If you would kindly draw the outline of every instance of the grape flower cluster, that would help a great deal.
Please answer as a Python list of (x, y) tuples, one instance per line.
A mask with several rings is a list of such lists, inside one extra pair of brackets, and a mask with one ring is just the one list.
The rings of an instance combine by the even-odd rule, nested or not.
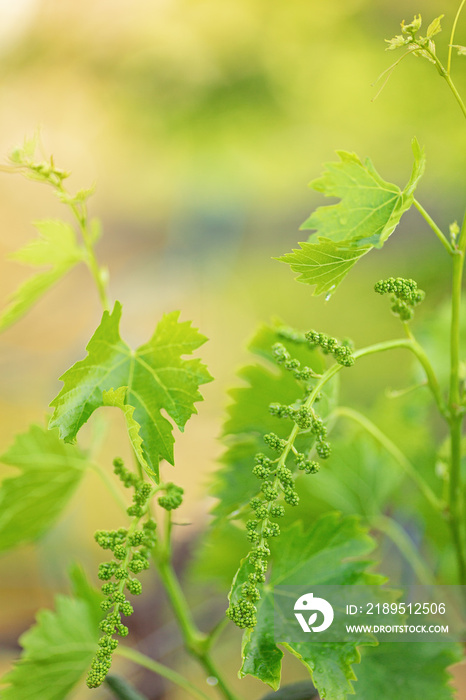
[[(270, 554), (269, 539), (279, 536), (280, 530), (277, 520), (285, 515), (285, 507), (276, 501), (282, 497), (286, 504), (296, 507), (299, 503), (299, 496), (295, 489), (294, 476), (297, 470), (309, 474), (315, 474), (320, 468), (319, 462), (298, 451), (294, 445), (297, 436), (306, 434), (312, 439), (317, 455), (322, 459), (328, 458), (332, 449), (327, 439), (327, 429), (322, 418), (315, 412), (310, 399), (312, 380), (320, 376), (313, 370), (293, 358), (282, 343), (277, 343), (271, 348), (275, 362), (289, 372), (298, 380), (304, 380), (304, 396), (292, 405), (273, 403), (269, 406), (270, 413), (275, 417), (292, 421), (293, 427), (287, 440), (273, 433), (264, 434), (263, 440), (275, 457), (261, 453), (255, 454), (253, 473), (261, 482), (260, 495), (253, 497), (249, 503), (254, 516), (246, 522), (247, 538), (253, 544), (247, 558), (250, 569), (246, 580), (242, 585), (240, 598), (231, 602), (226, 614), (239, 628), (252, 628), (257, 624), (255, 603), (260, 599), (259, 584), (264, 583)], [(313, 331), (303, 334), (287, 328), (278, 330), (281, 337), (297, 344), (307, 344), (312, 348), (319, 345), (326, 354), (332, 354), (338, 363), (350, 367), (354, 362), (350, 343), (340, 343), (334, 338)], [(313, 399), (318, 400), (319, 394)]]
[(412, 279), (396, 278), (391, 277), (385, 280), (381, 280), (376, 283), (374, 287), (375, 292), (381, 294), (391, 293), (391, 311), (400, 318), (400, 320), (406, 322), (412, 319), (414, 314), (414, 307), (423, 301), (425, 297), (425, 292), (419, 289), (416, 282)]
[(314, 330), (310, 330), (305, 335), (306, 338), (312, 346), (319, 346), (324, 354), (331, 354), (339, 365), (349, 367), (354, 364), (354, 360), (351, 343), (347, 340), (340, 342), (337, 339), (322, 333), (319, 333)]
[(100, 563), (98, 577), (103, 581), (102, 590), (105, 597), (101, 604), (102, 610), (107, 613), (99, 626), (103, 634), (99, 641), (99, 648), (94, 658), (86, 681), (89, 688), (98, 687), (104, 680), (111, 666), (112, 655), (118, 645), (118, 641), (113, 635), (124, 637), (128, 635), (128, 627), (122, 623), (122, 616), (126, 617), (132, 614), (134, 608), (124, 594), (125, 587), (132, 595), (140, 595), (142, 588), (140, 581), (135, 577), (149, 567), (149, 558), (156, 541), (156, 522), (148, 516), (141, 527), (140, 521), (147, 513), (147, 508), (153, 487), (125, 468), (122, 460), (118, 458), (114, 460), (114, 471), (127, 488), (134, 487), (133, 504), (127, 508), (127, 514), (133, 518), (129, 528), (122, 528), (110, 531), (100, 530), (95, 533), (95, 540), (102, 549), (112, 551), (113, 561)]

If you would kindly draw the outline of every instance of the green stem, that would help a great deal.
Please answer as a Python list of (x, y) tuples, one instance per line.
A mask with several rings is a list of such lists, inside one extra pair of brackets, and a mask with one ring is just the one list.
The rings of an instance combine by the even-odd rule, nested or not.
[[(88, 225), (88, 219), (86, 206), (83, 201), (80, 206), (71, 201), (67, 201), (69, 206), (78, 223), (86, 251), (87, 255), (86, 263), (96, 284), (101, 303), (104, 310), (110, 310), (110, 303), (107, 294), (106, 287), (105, 272), (99, 265), (96, 257), (91, 235)], [(55, 189), (69, 198), (69, 194), (63, 184), (61, 178), (52, 183)]]
[[(411, 338), (387, 341), (372, 345), (354, 352), (353, 356), (355, 360), (365, 356), (394, 349), (401, 348), (410, 350), (416, 357), (425, 371), (427, 382), (441, 414), (446, 418), (448, 417), (448, 412), (442, 397), (440, 387), (436, 375), (424, 350), (415, 340)], [(311, 405), (322, 387), (337, 373), (344, 367), (342, 365), (336, 364), (330, 367), (322, 376), (317, 383), (313, 391), (306, 402), (306, 408)]]
[(217, 681), (216, 687), (226, 700), (238, 700), (237, 696), (231, 691), (211, 659), (208, 651), (210, 644), (209, 637), (198, 630), (192, 618), (190, 609), (171, 564), (166, 555), (166, 547), (160, 552), (155, 551), (155, 559), (160, 576), (182, 634), (186, 650), (196, 659), (209, 675), (215, 677)]
[(446, 237), (428, 213), (416, 199), (414, 199), (413, 203), (415, 207), (423, 217), (429, 225), (442, 244), (450, 255), (454, 255), (454, 250), (452, 246)]
[(466, 585), (466, 564), (465, 549), (463, 539), (464, 516), (463, 509), (463, 490), (461, 472), (461, 456), (462, 428), (464, 409), (461, 404), (459, 368), (460, 360), (460, 329), (462, 281), (466, 243), (466, 216), (465, 218), (458, 242), (457, 253), (453, 259), (452, 296), (451, 330), (450, 335), (450, 388), (449, 395), (451, 459), (449, 481), (449, 513), (451, 530), (457, 558), (459, 576), (459, 580), (462, 585)]
[(462, 10), (466, 1), (466, 0), (462, 0), (462, 1), (455, 17), (450, 37), (448, 56), (447, 69), (448, 76), (451, 72), (451, 63), (452, 53), (454, 38), (459, 17)]
[(140, 693), (126, 680), (114, 674), (108, 674), (105, 679), (105, 684), (112, 692), (114, 696), (120, 700), (148, 700), (148, 698)]
[(208, 674), (211, 677), (217, 681), (215, 686), (226, 699), (231, 700), (241, 700), (238, 696), (232, 692), (226, 684), (221, 674), (208, 653), (205, 653), (203, 656), (198, 658), (199, 662)]
[(453, 94), (464, 116), (466, 117), (466, 107), (457, 89), (452, 80), (448, 70), (446, 69), (436, 55), (436, 54), (431, 51), (427, 48), (423, 49), (427, 52), (435, 64), (441, 76), (445, 79)]
[(447, 409), (441, 393), (440, 386), (432, 366), (424, 350), (420, 344), (412, 338), (404, 339), (383, 342), (360, 350), (354, 353), (354, 358), (357, 359), (364, 356), (397, 348), (404, 348), (410, 350), (416, 357), (423, 368), (426, 375), (428, 385), (434, 398), (440, 412), (446, 419), (447, 415)]
[(456, 416), (452, 421), (450, 434), (451, 450), (450, 484), (449, 495), (449, 518), (453, 541), (456, 553), (460, 585), (466, 585), (466, 564), (463, 531), (464, 522), (462, 496), (461, 473), (460, 469), (461, 463), (462, 416)]
[(163, 551), (162, 556), (156, 558), (156, 563), (160, 577), (170, 600), (171, 605), (181, 631), (187, 650), (196, 655), (202, 654), (204, 650), (206, 637), (197, 628), (192, 618), (191, 612), (177, 578), (170, 562)]
[(420, 583), (424, 585), (435, 585), (436, 581), (432, 574), (421, 558), (417, 549), (403, 528), (393, 519), (383, 515), (379, 515), (371, 520), (371, 526), (383, 533), (392, 540), (411, 567), (416, 575)]
[(135, 663), (163, 677), (182, 688), (192, 697), (202, 700), (211, 700), (207, 695), (182, 676), (173, 670), (143, 654), (129, 647), (123, 645), (119, 645), (114, 653)]
[(357, 411), (347, 407), (337, 407), (333, 413), (338, 416), (349, 418), (360, 426), (378, 442), (395, 460), (400, 465), (404, 471), (417, 485), (424, 496), (436, 511), (443, 512), (445, 508), (445, 504), (437, 497), (413, 465), (396, 444), (391, 441), (389, 437), (382, 432), (376, 425), (365, 416)]
[(462, 285), (462, 281), (464, 258), (464, 252), (459, 249), (453, 260), (452, 299), (451, 326), (450, 339), (451, 343), (450, 352), (450, 382), (449, 403), (450, 407), (458, 411), (461, 400), (459, 385), (460, 342), (460, 320)]
[(464, 103), (449, 74), (444, 72), (443, 76), (449, 86), (459, 105), (464, 116), (466, 117), (466, 107)]
[[(107, 295), (105, 278), (103, 269), (99, 266), (92, 241), (91, 235), (88, 228), (88, 219), (86, 209), (83, 203), (80, 211), (76, 204), (70, 203), (70, 207), (78, 222), (87, 254), (87, 264), (96, 284), (102, 306), (104, 310), (110, 310), (110, 303)], [(58, 189), (65, 192), (62, 184)]]

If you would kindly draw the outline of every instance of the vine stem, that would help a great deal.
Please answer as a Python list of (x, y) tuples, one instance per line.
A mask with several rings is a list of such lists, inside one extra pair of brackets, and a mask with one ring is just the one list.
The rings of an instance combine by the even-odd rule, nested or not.
[(447, 69), (448, 76), (451, 72), (451, 64), (453, 44), (454, 38), (459, 17), (462, 10), (465, 4), (466, 0), (462, 0), (454, 20), (450, 37), (448, 56)]
[(430, 216), (428, 213), (416, 199), (414, 199), (413, 203), (415, 207), (423, 217), (440, 241), (450, 255), (454, 255), (454, 249), (441, 230)]
[(439, 410), (442, 415), (447, 419), (448, 413), (441, 392), (439, 383), (432, 366), (423, 348), (412, 336), (411, 338), (382, 342), (362, 349), (354, 353), (355, 360), (361, 357), (397, 348), (405, 348), (412, 352), (416, 357), (423, 368), (426, 375), (428, 385)]
[[(355, 360), (365, 356), (400, 348), (408, 349), (415, 355), (425, 372), (427, 380), (427, 384), (430, 389), (434, 399), (441, 414), (448, 420), (448, 411), (443, 399), (438, 381), (432, 366), (424, 350), (415, 339), (411, 337), (404, 339), (396, 339), (379, 343), (366, 347), (354, 352), (353, 356)], [(307, 409), (311, 406), (320, 390), (333, 376), (343, 369), (343, 365), (334, 364), (326, 371), (318, 381), (312, 392), (305, 403)]]
[(466, 107), (450, 76), (448, 73), (444, 72), (443, 76), (450, 88), (457, 101), (464, 116), (466, 117)]
[(462, 282), (466, 244), (466, 216), (465, 216), (459, 238), (455, 257), (453, 259), (451, 324), (450, 339), (450, 388), (449, 395), (451, 459), (450, 464), (449, 505), (449, 514), (453, 540), (457, 558), (460, 584), (466, 585), (466, 562), (462, 528), (464, 523), (463, 494), (461, 471), (461, 455), (462, 429), (464, 410), (461, 404), (459, 369), (460, 357), (460, 321), (462, 286)]
[(172, 565), (170, 540), (171, 534), (171, 517), (168, 511), (165, 532), (165, 541), (157, 545), (153, 552), (153, 556), (160, 577), (182, 634), (185, 648), (198, 662), (208, 674), (217, 680), (216, 688), (225, 700), (241, 700), (230, 689), (211, 658), (210, 651), (215, 635), (215, 631), (219, 626), (212, 631), (211, 635), (206, 635), (198, 629), (193, 619), (191, 611)]
[(199, 700), (211, 700), (203, 691), (199, 689), (184, 677), (168, 667), (154, 660), (138, 651), (124, 645), (119, 645), (114, 653), (135, 663), (163, 677), (182, 688), (193, 697)]
[(444, 512), (445, 508), (445, 504), (437, 497), (410, 461), (398, 447), (395, 443), (372, 422), (367, 417), (355, 410), (347, 407), (338, 407), (333, 411), (333, 415), (345, 417), (355, 422), (376, 440), (395, 460), (400, 465), (404, 471), (417, 485), (424, 496), (436, 511), (440, 512)]
[[(463, 491), (461, 471), (461, 447), (464, 410), (461, 404), (459, 377), (460, 331), (460, 320), (462, 281), (466, 243), (466, 215), (465, 217), (458, 242), (453, 249), (452, 297), (450, 341), (450, 384), (447, 413), (442, 412), (449, 422), (450, 428), (450, 456), (449, 491), (449, 518), (453, 541), (456, 554), (460, 584), (466, 585), (466, 558), (464, 540), (464, 518)], [(446, 69), (433, 51), (425, 49), (435, 64), (441, 76), (445, 79), (463, 114), (466, 119), (466, 107), (450, 75), (452, 45), (458, 20), (466, 0), (462, 0), (456, 15), (452, 29), (448, 57), (448, 61)]]
[(429, 55), (435, 64), (437, 68), (440, 75), (444, 78), (453, 94), (464, 116), (466, 117), (466, 107), (456, 87), (451, 78), (449, 71), (446, 69), (438, 58), (437, 55), (428, 49), (424, 49)]
[[(101, 303), (104, 310), (110, 310), (110, 304), (106, 289), (105, 273), (98, 263), (95, 252), (90, 231), (88, 225), (87, 209), (83, 201), (80, 209), (74, 202), (69, 202), (69, 206), (75, 217), (78, 223), (87, 254), (87, 264), (96, 284)], [(61, 182), (55, 187), (60, 192), (68, 196), (67, 191)]]

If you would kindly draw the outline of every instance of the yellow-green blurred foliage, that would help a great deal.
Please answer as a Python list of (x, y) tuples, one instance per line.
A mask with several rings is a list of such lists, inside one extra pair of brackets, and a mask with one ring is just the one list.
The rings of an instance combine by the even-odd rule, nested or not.
[[(211, 339), (201, 353), (217, 381), (203, 390), (206, 399), (177, 445), (177, 478), (188, 494), (179, 518), (195, 526), (180, 529), (179, 541), (190, 539), (206, 520), (209, 504), (207, 484), (220, 450), (218, 442), (226, 389), (235, 382), (234, 372), (246, 358), (245, 344), (257, 324), (278, 315), (287, 323), (352, 337), (359, 344), (384, 339), (399, 331), (385, 303), (370, 290), (382, 275), (413, 275), (429, 293), (423, 313), (428, 316), (447, 291), (442, 249), (418, 215), (410, 213), (384, 249), (365, 258), (329, 302), (313, 297), (308, 287), (295, 283), (289, 268), (272, 260), (305, 237), (297, 228), (321, 199), (305, 187), (338, 148), (370, 156), (382, 176), (403, 185), (410, 176), (412, 136), (426, 147), (428, 166), (418, 197), (444, 227), (461, 215), (466, 138), (461, 114), (432, 64), (410, 57), (401, 63), (376, 101), (376, 79), (398, 56), (384, 51), (384, 40), (398, 33), (400, 21), (420, 12), (427, 23), (443, 12), (445, 32), (438, 37), (439, 54), (444, 60), (457, 0), (438, 0), (287, 0), (0, 0), (0, 152), (6, 153), (40, 124), (45, 151), (53, 153), (58, 164), (73, 171), (71, 189), (98, 183), (90, 209), (103, 220), (104, 236), (97, 253), (110, 268), (112, 297), (124, 302), (123, 334), (132, 345), (146, 340), (162, 312), (177, 308)], [(80, 356), (101, 315), (97, 296), (86, 270), (77, 269), (0, 340), (0, 450), (31, 421), (43, 422), (48, 404), (60, 387), (57, 377)], [(17, 634), (27, 627), (37, 606), (50, 604), (54, 590), (66, 588), (65, 569), (73, 559), (82, 558), (93, 576), (99, 555), (92, 543), (93, 529), (121, 524), (119, 514), (92, 475), (55, 531), (36, 548), (29, 546), (5, 556), (0, 564), (3, 639), (9, 661)], [(2, 174), (0, 189), (0, 297), (4, 300), (28, 272), (4, 258), (33, 235), (31, 220), (62, 216), (62, 207), (44, 187)], [(355, 370), (342, 391), (355, 402), (369, 406), (377, 390), (403, 385), (407, 368), (377, 361)], [(98, 455), (107, 469), (114, 454), (128, 455), (122, 421), (108, 408), (101, 413), (111, 420)], [(466, 58), (454, 57), (453, 75), (460, 89), (466, 86)], [(466, 19), (458, 29), (456, 43), (466, 43)]]

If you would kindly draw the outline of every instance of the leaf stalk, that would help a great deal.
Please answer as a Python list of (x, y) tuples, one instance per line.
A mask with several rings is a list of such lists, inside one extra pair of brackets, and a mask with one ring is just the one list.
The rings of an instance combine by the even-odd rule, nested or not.
[(413, 203), (415, 207), (419, 212), (431, 228), (442, 244), (450, 255), (454, 255), (455, 252), (453, 247), (441, 230), (437, 225), (432, 218), (428, 213), (416, 199), (414, 199)]
[(466, 0), (462, 0), (454, 20), (453, 24), (450, 38), (448, 55), (447, 68), (447, 72), (449, 76), (451, 72), (452, 53), (454, 38), (459, 17), (463, 8), (465, 4)]
[(127, 659), (157, 674), (173, 683), (189, 693), (190, 696), (200, 700), (211, 700), (206, 694), (195, 686), (183, 676), (166, 666), (154, 660), (142, 653), (125, 645), (119, 645), (114, 653), (119, 656)]

